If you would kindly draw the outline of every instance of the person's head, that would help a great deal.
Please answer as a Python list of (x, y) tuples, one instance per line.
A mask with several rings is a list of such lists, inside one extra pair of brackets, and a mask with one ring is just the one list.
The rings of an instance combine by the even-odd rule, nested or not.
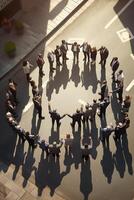
[(88, 144), (86, 143), (85, 142), (84, 146), (87, 150), (88, 147)]
[(38, 56), (40, 58), (42, 58), (43, 57), (41, 53), (39, 53)]
[(87, 104), (85, 107), (85, 109), (89, 109), (89, 105)]
[(53, 146), (56, 146), (57, 144), (55, 140), (53, 143)]
[(57, 112), (55, 108), (53, 111), (55, 114)]
[(119, 70), (119, 74), (123, 73), (123, 70)]
[(126, 95), (125, 98), (125, 100), (130, 100), (132, 98), (128, 95)]
[(70, 134), (66, 134), (66, 138), (70, 138)]
[(7, 112), (6, 115), (7, 118), (12, 116), (11, 112)]
[(30, 81), (31, 86), (35, 86), (35, 81), (33, 80)]
[(26, 66), (27, 65), (27, 61), (25, 59), (23, 62), (23, 66)]
[(93, 103), (96, 103), (98, 101), (95, 99), (93, 99)]
[(59, 49), (60, 48), (59, 45), (56, 45), (56, 48)]
[(107, 84), (107, 81), (105, 80), (104, 79), (103, 84)]
[(66, 43), (65, 42), (65, 40), (62, 40), (62, 44)]
[(80, 113), (80, 110), (78, 109), (77, 108), (76, 113)]
[(27, 136), (31, 135), (30, 134), (28, 131), (24, 134)]
[(77, 45), (77, 42), (74, 42), (74, 45)]
[(114, 57), (115, 60), (118, 60), (118, 57)]

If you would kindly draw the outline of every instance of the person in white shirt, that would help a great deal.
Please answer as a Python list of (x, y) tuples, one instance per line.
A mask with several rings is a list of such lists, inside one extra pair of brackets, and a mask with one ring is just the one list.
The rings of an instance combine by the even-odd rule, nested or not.
[(31, 79), (30, 74), (31, 68), (34, 66), (28, 61), (24, 60), (23, 63), (23, 67), (22, 65), (24, 73), (26, 76), (27, 81), (29, 82)]
[(81, 45), (77, 44), (77, 42), (75, 42), (72, 44), (72, 48), (71, 49), (73, 53), (74, 57), (74, 62), (75, 64), (75, 59), (77, 59), (77, 64), (79, 60), (79, 58), (80, 46)]

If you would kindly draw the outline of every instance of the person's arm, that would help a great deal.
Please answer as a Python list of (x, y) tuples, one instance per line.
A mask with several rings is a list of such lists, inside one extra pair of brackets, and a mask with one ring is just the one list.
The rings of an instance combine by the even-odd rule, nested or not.
[(72, 118), (72, 116), (68, 114), (65, 114), (69, 117)]
[(67, 115), (65, 113), (64, 115), (59, 118), (62, 119)]

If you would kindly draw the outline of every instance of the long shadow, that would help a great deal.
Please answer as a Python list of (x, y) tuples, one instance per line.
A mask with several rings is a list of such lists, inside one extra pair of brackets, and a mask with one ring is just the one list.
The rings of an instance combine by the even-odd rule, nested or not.
[(73, 83), (74, 81), (75, 87), (77, 87), (80, 81), (80, 77), (79, 72), (80, 71), (78, 63), (79, 62), (75, 63), (75, 60), (73, 60), (72, 70), (70, 78), (71, 81), (72, 79)]
[(122, 148), (124, 156), (128, 169), (129, 174), (132, 175), (133, 175), (133, 169), (132, 162), (133, 158), (132, 160), (132, 155), (129, 151), (128, 144), (127, 133), (124, 133), (122, 137)]
[(92, 177), (90, 166), (90, 161), (89, 161), (86, 163), (82, 162), (81, 165), (80, 180), (80, 188), (81, 194), (82, 192), (84, 196), (84, 200), (88, 200), (89, 199), (89, 195), (92, 191), (93, 190)]
[(116, 151), (113, 155), (114, 162), (116, 169), (118, 172), (121, 178), (125, 177), (124, 176), (125, 171), (126, 167), (125, 160), (122, 149), (121, 141), (115, 143), (116, 145)]
[(96, 70), (96, 64), (92, 64), (88, 62), (86, 62), (88, 63), (84, 62), (84, 70), (81, 72), (82, 86), (84, 86), (86, 90), (87, 90), (90, 85), (92, 86), (92, 92), (95, 93), (96, 93), (98, 82)]
[(57, 70), (55, 75), (52, 80), (51, 78), (47, 84), (46, 89), (46, 97), (47, 95), (49, 102), (51, 99), (51, 97), (54, 90), (55, 88), (56, 94), (58, 94), (61, 86), (63, 85), (63, 89), (66, 89), (68, 81), (69, 81), (69, 71), (66, 64), (63, 65), (61, 70)]
[(19, 138), (18, 143), (16, 149), (15, 155), (13, 161), (14, 166), (15, 164), (15, 169), (14, 170), (12, 179), (15, 180), (20, 167), (21, 166), (23, 165), (26, 153), (26, 151), (24, 154), (24, 142), (23, 144)]
[(79, 165), (81, 162), (81, 128), (78, 128), (78, 131), (74, 131), (73, 129), (73, 139), (74, 137), (73, 142), (72, 152), (73, 156), (73, 160), (75, 167), (75, 169), (78, 169)]
[(90, 144), (90, 139), (88, 138), (92, 135), (91, 134), (89, 126), (89, 123), (85, 123), (87, 124), (83, 123), (83, 135), (82, 144), (83, 146), (86, 142), (86, 144)]
[(112, 181), (112, 177), (114, 169), (114, 160), (112, 154), (112, 153), (109, 148), (107, 148), (103, 147), (103, 155), (102, 159), (100, 163), (101, 163), (101, 168), (102, 166), (103, 173), (107, 179), (107, 181), (110, 185)]
[(24, 164), (22, 166), (22, 175), (24, 179), (23, 183), (23, 187), (26, 187), (29, 177), (30, 179), (31, 174), (34, 169), (33, 163), (34, 165), (35, 161), (35, 158), (33, 157), (34, 155), (34, 151), (31, 151), (31, 148), (29, 147), (25, 160)]
[(81, 73), (82, 86), (84, 86), (86, 90), (87, 90), (90, 84), (90, 75), (89, 66), (89, 62), (85, 63), (87, 62), (84, 62), (84, 68), (82, 72)]
[(59, 139), (60, 130), (58, 127), (55, 131), (54, 128), (54, 127), (52, 124), (51, 131), (51, 135), (49, 137), (49, 143), (52, 144), (55, 140), (58, 144), (60, 140)]
[(91, 155), (93, 159), (96, 159), (97, 155), (97, 148), (100, 143), (98, 135), (98, 129), (95, 122), (93, 121), (91, 124), (91, 131), (92, 145)]
[(40, 128), (41, 124), (41, 119), (38, 118), (38, 120), (35, 118), (39, 117), (37, 116), (37, 112), (34, 107), (33, 111), (32, 120), (31, 133), (35, 135), (38, 135), (39, 133)]
[(49, 162), (47, 158), (45, 160), (44, 157), (43, 152), (41, 155), (40, 161), (38, 165), (38, 168), (35, 168), (35, 183), (38, 188), (38, 196), (41, 196), (42, 194), (43, 189), (46, 188), (47, 184), (48, 186), (49, 172)]
[(48, 186), (50, 189), (50, 196), (53, 196), (56, 188), (61, 184), (62, 180), (64, 177), (65, 176), (69, 173), (68, 172), (67, 170), (61, 172), (60, 167), (60, 162), (58, 158), (54, 163), (54, 159), (52, 159), (54, 158), (50, 159), (49, 171)]

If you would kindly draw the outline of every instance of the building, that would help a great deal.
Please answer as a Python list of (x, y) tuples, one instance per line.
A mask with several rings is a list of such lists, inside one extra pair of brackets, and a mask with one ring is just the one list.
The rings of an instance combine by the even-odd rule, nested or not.
[(4, 17), (11, 17), (21, 8), (21, 4), (20, 0), (0, 0), (0, 25), (2, 20)]

